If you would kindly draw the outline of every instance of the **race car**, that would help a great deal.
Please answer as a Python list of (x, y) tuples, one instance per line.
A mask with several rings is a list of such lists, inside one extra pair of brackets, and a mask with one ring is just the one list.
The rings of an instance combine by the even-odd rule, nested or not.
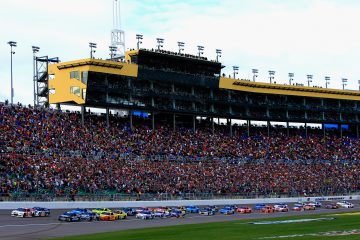
[(111, 212), (113, 211), (107, 208), (97, 208), (95, 209), (94, 209), (91, 211), (97, 214), (100, 214), (104, 212)]
[(222, 214), (227, 215), (234, 214), (235, 212), (234, 208), (233, 208), (229, 206), (226, 206), (222, 208), (222, 210), (221, 208), (219, 212)]
[(339, 207), (344, 208), (354, 208), (354, 205), (352, 203), (345, 201), (341, 201), (336, 203)]
[(177, 209), (173, 209), (169, 211), (167, 211), (165, 212), (165, 216), (168, 217), (174, 217), (176, 218), (185, 217), (185, 214), (183, 210)]
[(139, 219), (147, 220), (152, 219), (154, 219), (155, 215), (150, 211), (144, 210), (146, 211), (142, 211), (136, 214), (136, 218)]
[(294, 211), (304, 211), (304, 206), (301, 204), (294, 204), (294, 207), (291, 209)]
[(208, 208), (212, 209), (214, 212), (218, 212), (219, 210), (219, 208), (218, 207), (213, 205), (209, 205)]
[(304, 210), (316, 210), (316, 209), (315, 205), (309, 204), (305, 204), (303, 207)]
[(165, 212), (163, 211), (156, 211), (156, 210), (152, 213), (154, 214), (154, 218), (165, 218), (166, 216)]
[(33, 216), (38, 217), (46, 217), (50, 216), (50, 210), (46, 208), (38, 207), (33, 207), (31, 210)]
[(80, 222), (81, 220), (81, 219), (78, 214), (77, 214), (70, 212), (65, 212), (65, 213), (59, 216), (58, 219), (59, 221), (74, 222)]
[(187, 212), (190, 213), (199, 213), (199, 209), (200, 210), (198, 207), (194, 206), (187, 206), (186, 209)]
[(266, 205), (264, 204), (257, 204), (254, 206), (254, 210), (259, 210), (263, 209)]
[(317, 208), (321, 208), (322, 206), (323, 205), (319, 202), (310, 202), (306, 204), (308, 205), (312, 205), (316, 207)]
[(119, 219), (126, 219), (127, 217), (127, 213), (121, 210), (114, 210), (113, 212), (116, 217), (117, 221)]
[(87, 221), (91, 221), (96, 219), (97, 218), (97, 214), (87, 209), (78, 208), (70, 211), (68, 212), (76, 214), (80, 217), (81, 220)]
[(11, 216), (20, 217), (24, 218), (27, 217), (32, 217), (34, 216), (32, 211), (30, 210), (32, 209), (26, 208), (19, 208), (15, 210), (14, 210), (11, 212)]
[(275, 210), (272, 206), (268, 205), (267, 205), (261, 209), (260, 212), (263, 213), (274, 213), (275, 211)]
[(252, 213), (252, 209), (250, 207), (246, 206), (241, 206), (237, 208), (236, 211), (236, 212), (245, 214), (248, 213)]
[(329, 203), (325, 205), (325, 208), (328, 209), (337, 209), (340, 207), (335, 203)]
[(118, 219), (116, 215), (112, 212), (103, 212), (99, 214), (98, 219), (100, 221), (114, 221)]
[(180, 210), (184, 213), (182, 214), (185, 214), (187, 213), (186, 207), (182, 206), (179, 207), (175, 209)]
[(289, 210), (287, 205), (279, 205), (278, 204), (274, 205), (274, 211), (281, 212), (288, 212)]
[(136, 214), (136, 210), (132, 208), (121, 208), (121, 210), (125, 212), (127, 215), (128, 216), (134, 216)]
[(215, 211), (213, 209), (206, 207), (208, 208), (203, 208), (199, 210), (199, 214), (201, 215), (205, 215), (209, 216), (211, 215), (215, 215)]

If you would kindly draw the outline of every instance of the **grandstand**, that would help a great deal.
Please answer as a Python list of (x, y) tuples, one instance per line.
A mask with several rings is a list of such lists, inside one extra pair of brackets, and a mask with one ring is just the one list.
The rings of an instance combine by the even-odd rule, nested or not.
[[(25, 107), (6, 103), (0, 105), (0, 181), (0, 192), (5, 199), (20, 199), (32, 197), (49, 200), (69, 198), (74, 199), (80, 196), (107, 196), (106, 199), (157, 199), (211, 198), (228, 196), (237, 197), (253, 197), (349, 194), (359, 191), (360, 149), (358, 138), (359, 131), (360, 93), (353, 91), (261, 83), (229, 78), (221, 74), (222, 64), (206, 58), (160, 50), (139, 49), (127, 52), (123, 61), (91, 58), (67, 62), (46, 61), (46, 74), (36, 74), (36, 80), (48, 87), (47, 91), (42, 90), (41, 98), (47, 97), (47, 105), (57, 104), (57, 110), (38, 107)], [(289, 129), (290, 122), (323, 124), (321, 129)], [(81, 106), (81, 113), (61, 111), (61, 105)], [(106, 115), (97, 115), (89, 112), (90, 107), (106, 109)], [(339, 126), (337, 132), (325, 132), (325, 123)], [(287, 128), (272, 128), (271, 121), (286, 122)], [(129, 115), (124, 118), (110, 112), (122, 109), (128, 111)], [(266, 129), (251, 125), (253, 121), (267, 121)], [(234, 119), (246, 120), (247, 124), (243, 126), (232, 125)], [(137, 110), (149, 114), (150, 118), (134, 116)], [(219, 118), (227, 119), (227, 125), (220, 125)]]

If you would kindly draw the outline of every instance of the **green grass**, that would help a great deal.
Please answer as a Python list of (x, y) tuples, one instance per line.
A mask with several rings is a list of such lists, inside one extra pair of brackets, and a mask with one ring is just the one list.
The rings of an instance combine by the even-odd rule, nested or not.
[[(263, 237), (314, 233), (336, 231), (351, 230), (360, 229), (360, 215), (331, 215), (312, 215), (293, 217), (285, 217), (269, 219), (247, 220), (233, 221), (213, 223), (197, 224), (185, 225), (166, 227), (142, 229), (120, 231), (96, 234), (61, 238), (57, 238), (57, 240), (92, 240), (96, 239), (146, 240), (219, 240), (227, 239), (232, 240), (245, 239), (243, 240), (259, 239)], [(335, 220), (295, 223), (260, 225), (248, 224), (249, 222), (278, 220), (320, 218), (326, 218), (334, 216)], [(281, 239), (301, 240), (322, 239), (360, 239), (360, 235), (354, 235), (350, 236), (333, 237), (325, 236), (309, 236), (286, 238)]]

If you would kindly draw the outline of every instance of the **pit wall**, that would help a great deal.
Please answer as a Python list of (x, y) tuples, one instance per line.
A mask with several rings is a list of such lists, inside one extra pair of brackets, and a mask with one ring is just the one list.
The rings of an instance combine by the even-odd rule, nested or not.
[(336, 196), (314, 197), (288, 198), (277, 198), (255, 199), (232, 199), (210, 200), (185, 200), (163, 201), (109, 201), (95, 202), (85, 201), (63, 202), (0, 202), (0, 209), (15, 209), (21, 207), (27, 208), (31, 208), (35, 206), (45, 207), (51, 209), (62, 209), (85, 208), (104, 208), (139, 207), (147, 207), (170, 206), (181, 206), (196, 205), (200, 206), (209, 205), (242, 205), (249, 204), (266, 203), (264, 204), (280, 203), (278, 202), (285, 203), (303, 202), (312, 201), (330, 201), (353, 200), (360, 201), (360, 195), (355, 195), (351, 196)]

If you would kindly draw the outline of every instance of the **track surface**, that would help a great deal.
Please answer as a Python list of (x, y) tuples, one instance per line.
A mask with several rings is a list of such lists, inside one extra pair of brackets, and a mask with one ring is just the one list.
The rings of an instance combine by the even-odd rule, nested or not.
[[(90, 222), (68, 223), (58, 222), (57, 217), (67, 210), (51, 210), (51, 217), (43, 218), (15, 218), (10, 216), (10, 211), (6, 210), (0, 210), (0, 240), (40, 239), (75, 235), (88, 234), (121, 230), (143, 228), (157, 227), (199, 223), (214, 222), (228, 221), (246, 219), (254, 219), (274, 217), (307, 215), (323, 213), (333, 213), (355, 211), (360, 211), (359, 201), (352, 202), (356, 205), (353, 209), (340, 209), (334, 210), (321, 208), (314, 211), (298, 212), (290, 211), (286, 213), (262, 214), (257, 212), (250, 214), (236, 214), (228, 216), (218, 214), (213, 216), (203, 216), (196, 214), (187, 214), (185, 218), (179, 219), (165, 219), (143, 220), (136, 219), (135, 217), (129, 217), (128, 219), (111, 222)], [(289, 204), (290, 209), (293, 204)], [(20, 202), (18, 207), (21, 207)]]

